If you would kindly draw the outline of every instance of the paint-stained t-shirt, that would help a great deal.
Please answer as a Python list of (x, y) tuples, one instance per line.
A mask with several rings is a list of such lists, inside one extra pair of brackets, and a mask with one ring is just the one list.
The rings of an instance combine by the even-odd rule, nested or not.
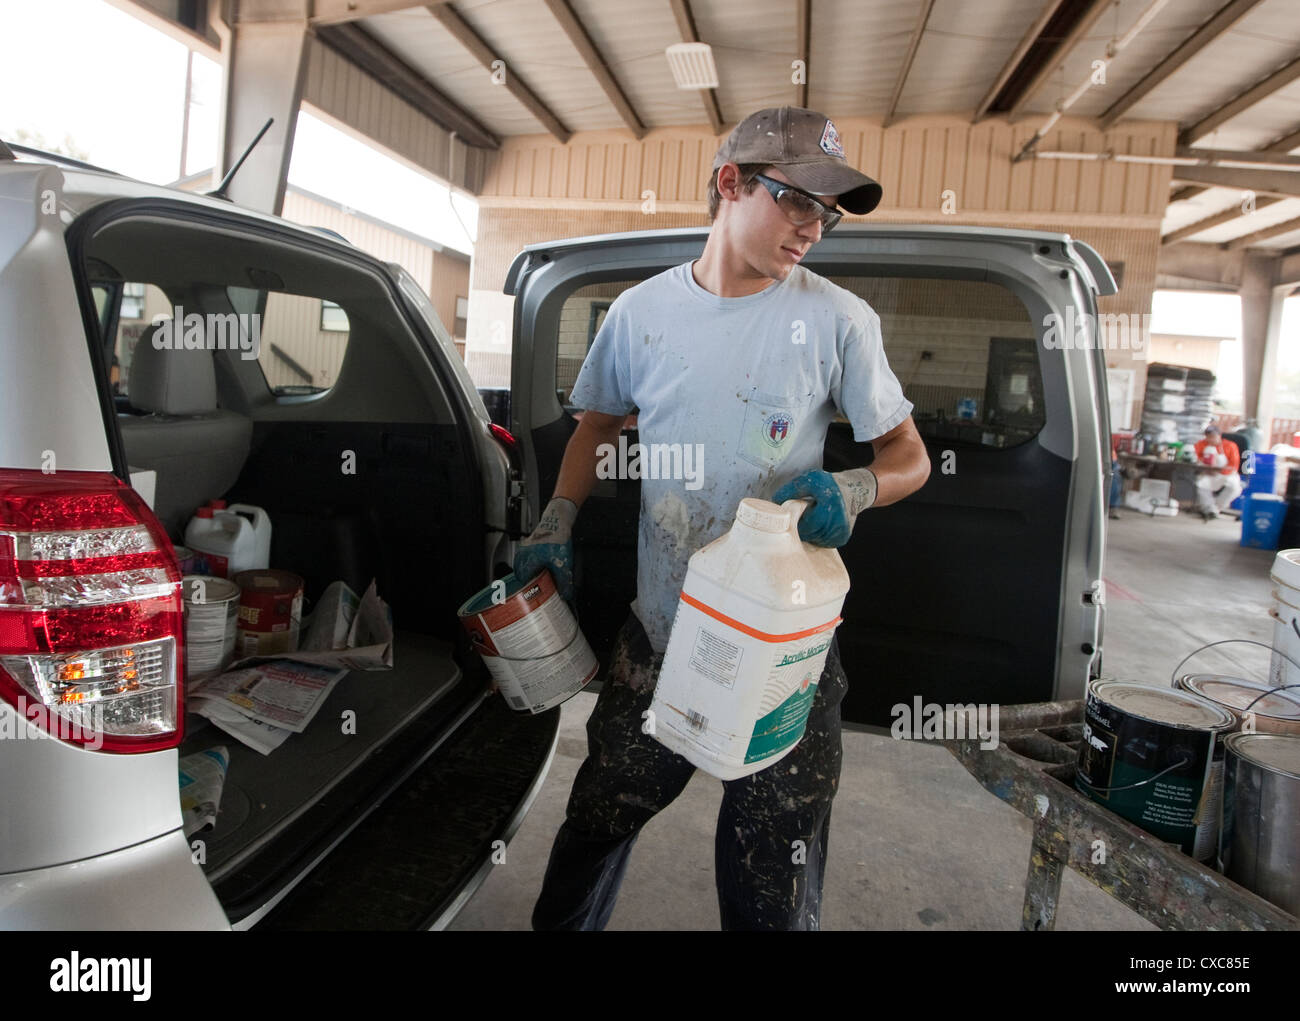
[(699, 286), (688, 262), (629, 287), (613, 301), (580, 371), (570, 399), (576, 407), (619, 416), (637, 410), (640, 451), (608, 452), (596, 471), (604, 477), (641, 477), (637, 593), (633, 608), (657, 653), (665, 650), (691, 554), (729, 530), (740, 499), (750, 496), (769, 500), (780, 486), (810, 469), (821, 469), (826, 430), (838, 410), (850, 421), (857, 442), (874, 440), (905, 420), (913, 410), (885, 357), (879, 317), (862, 298), (801, 266), (755, 294), (725, 299)]

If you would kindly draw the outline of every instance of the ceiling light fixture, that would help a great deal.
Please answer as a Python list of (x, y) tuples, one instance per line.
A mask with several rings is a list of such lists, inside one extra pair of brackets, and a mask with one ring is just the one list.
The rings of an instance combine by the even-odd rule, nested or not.
[(711, 46), (701, 42), (677, 43), (666, 48), (665, 52), (669, 65), (678, 88), (692, 90), (717, 88), (719, 83)]

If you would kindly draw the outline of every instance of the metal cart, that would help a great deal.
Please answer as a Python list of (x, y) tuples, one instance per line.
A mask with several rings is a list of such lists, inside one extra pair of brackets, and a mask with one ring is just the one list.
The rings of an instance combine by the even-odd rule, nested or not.
[(1063, 868), (1068, 866), (1160, 928), (1183, 930), (1299, 930), (1299, 919), (1147, 833), (1075, 790), (1074, 777), (1083, 722), (1083, 700), (1001, 707), (998, 748), (982, 750), (977, 736), (942, 743), (987, 790), (1032, 819), (1034, 826), (1022, 915), (1022, 930), (1053, 930)]

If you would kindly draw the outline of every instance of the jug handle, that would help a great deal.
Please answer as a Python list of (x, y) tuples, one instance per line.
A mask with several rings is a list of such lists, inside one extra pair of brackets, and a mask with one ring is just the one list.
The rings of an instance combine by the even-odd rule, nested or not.
[(781, 504), (781, 508), (790, 513), (790, 530), (798, 540), (798, 521), (803, 512), (809, 508), (814, 501), (811, 497), (797, 497), (788, 500)]

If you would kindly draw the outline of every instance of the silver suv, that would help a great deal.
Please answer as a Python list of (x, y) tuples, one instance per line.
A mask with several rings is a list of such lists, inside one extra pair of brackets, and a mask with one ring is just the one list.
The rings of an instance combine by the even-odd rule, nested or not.
[[(608, 306), (625, 287), (701, 254), (706, 228), (588, 237), (529, 246), (514, 260), (504, 289), (515, 297), (511, 403), (494, 424), (424, 293), (400, 267), (379, 263), (336, 237), (211, 199), (136, 182), (50, 156), (15, 156), (0, 145), (0, 380), (0, 927), (424, 927), (444, 925), (475, 888), (530, 804), (554, 752), (558, 712), (528, 717), (485, 695), (485, 671), (460, 634), (457, 606), (509, 568), (514, 542), (547, 501), (579, 414), (565, 399)], [(899, 703), (1018, 703), (1077, 697), (1100, 670), (1109, 431), (1096, 298), (1116, 291), (1102, 258), (1069, 236), (1030, 231), (881, 225), (841, 228), (810, 250), (804, 265), (862, 296), (881, 316), (886, 349), (935, 464), (926, 486), (904, 502), (868, 514), (842, 552), (853, 581), (838, 635), (851, 687), (841, 709), (847, 722), (888, 726)], [(178, 567), (172, 547), (195, 508), (215, 497), (263, 507), (274, 521), (272, 563), (303, 576), (309, 599), (338, 578), (360, 591), (372, 577), (394, 613), (396, 664), (391, 672), (349, 674), (306, 730), (264, 757), (185, 713)], [(634, 595), (638, 480), (601, 480), (577, 523), (575, 574), (583, 631), (603, 659)], [(216, 827), (186, 840), (177, 799), (177, 756), (218, 745), (231, 748), (229, 774)], [(194, 314), (200, 338), (206, 317), (257, 316), (257, 349), (188, 350), (183, 327)], [(833, 471), (870, 462), (843, 422), (829, 431), (824, 466)], [(152, 510), (128, 483), (136, 472), (153, 473)], [(158, 315), (171, 316), (171, 348), (147, 332)]]
[[(459, 633), (457, 606), (509, 566), (519, 496), (510, 494), (514, 440), (491, 422), (446, 331), (413, 278), (329, 235), (207, 198), (0, 146), (0, 380), (0, 928), (427, 927), (445, 924), (487, 872), (495, 842), (509, 839), (543, 779), (554, 748), (558, 713), (520, 717), (487, 692), (485, 673)], [(391, 671), (350, 673), (307, 728), (265, 757), (185, 711), (180, 577), (173, 547), (194, 509), (219, 496), (263, 507), (273, 522), (272, 564), (303, 576), (308, 599), (339, 578), (360, 593), (373, 577), (393, 616), (395, 665)], [(178, 757), (219, 745), (230, 749), (229, 771), (216, 828), (184, 837), (178, 790)], [(213, 350), (202, 328), (188, 341), (181, 326), (229, 315), (258, 315), (259, 343)], [(153, 509), (126, 481), (150, 477)], [(156, 315), (176, 336), (151, 333)]]

